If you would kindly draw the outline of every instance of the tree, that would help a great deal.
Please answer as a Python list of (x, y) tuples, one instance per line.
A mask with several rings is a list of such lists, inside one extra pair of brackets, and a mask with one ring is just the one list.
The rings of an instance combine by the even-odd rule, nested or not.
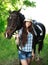
[(18, 10), (23, 6), (25, 5), (26, 7), (31, 6), (32, 7), (36, 7), (36, 2), (32, 1), (31, 3), (30, 0), (0, 0), (0, 33), (4, 31), (5, 30), (5, 26), (7, 22), (6, 23), (7, 19), (8, 15), (9, 17), (9, 12), (7, 11), (12, 10), (10, 11), (14, 10)]

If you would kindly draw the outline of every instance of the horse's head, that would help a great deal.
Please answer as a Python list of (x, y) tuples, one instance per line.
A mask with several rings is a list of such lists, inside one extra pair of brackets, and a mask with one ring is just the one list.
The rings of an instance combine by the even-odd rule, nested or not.
[(10, 14), (8, 18), (7, 19), (7, 26), (5, 34), (6, 39), (7, 38), (11, 38), (13, 34), (16, 30), (18, 30), (22, 27), (23, 23), (24, 17), (21, 13), (18, 12), (20, 11), (12, 11), (14, 12), (10, 12)]

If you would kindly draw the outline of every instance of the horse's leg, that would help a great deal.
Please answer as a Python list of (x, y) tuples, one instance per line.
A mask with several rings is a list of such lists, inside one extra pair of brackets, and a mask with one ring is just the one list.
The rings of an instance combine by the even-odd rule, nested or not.
[(38, 48), (38, 53), (36, 61), (39, 61), (40, 59), (40, 51), (42, 50), (43, 46), (43, 41), (44, 40), (40, 41), (38, 45), (39, 45)]
[(42, 51), (43, 45), (43, 40), (39, 42), (38, 53), (40, 54), (41, 49)]

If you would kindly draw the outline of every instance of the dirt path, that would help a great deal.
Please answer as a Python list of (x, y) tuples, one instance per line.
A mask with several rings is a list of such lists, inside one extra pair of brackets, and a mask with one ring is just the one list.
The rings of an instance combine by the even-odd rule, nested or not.
[[(1, 64), (0, 65), (19, 65), (19, 60), (17, 59), (13, 59), (15, 60), (10, 60), (12, 61), (5, 62)], [(38, 61), (40, 62), (33, 61), (32, 60), (31, 65), (45, 65), (43, 61), (43, 60)]]

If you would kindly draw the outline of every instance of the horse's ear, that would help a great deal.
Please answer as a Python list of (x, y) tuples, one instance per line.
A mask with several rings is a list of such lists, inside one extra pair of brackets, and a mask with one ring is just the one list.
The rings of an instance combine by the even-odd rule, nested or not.
[(21, 11), (21, 7), (20, 9), (16, 12), (20, 12)]

